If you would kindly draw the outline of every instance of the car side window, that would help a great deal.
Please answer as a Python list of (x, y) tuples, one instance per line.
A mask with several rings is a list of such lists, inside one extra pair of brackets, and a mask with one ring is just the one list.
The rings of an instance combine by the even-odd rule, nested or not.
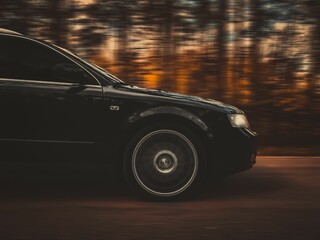
[(8, 36), (0, 36), (0, 78), (17, 79), (39, 81), (44, 81), (61, 82), (72, 83), (97, 84), (96, 80), (87, 72), (75, 63), (56, 51), (42, 44), (25, 38)]

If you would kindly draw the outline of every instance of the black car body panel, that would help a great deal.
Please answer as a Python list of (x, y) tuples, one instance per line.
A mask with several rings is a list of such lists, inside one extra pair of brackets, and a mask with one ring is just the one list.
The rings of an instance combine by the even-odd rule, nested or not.
[[(256, 150), (256, 134), (249, 129), (232, 127), (228, 119), (227, 114), (245, 114), (235, 107), (213, 100), (156, 90), (145, 89), (123, 83), (112, 75), (93, 65), (88, 63), (69, 52), (56, 46), (35, 39), (5, 31), (0, 31), (0, 50), (2, 38), (5, 43), (8, 39), (23, 43), (47, 48), (48, 52), (61, 55), (65, 62), (56, 69), (51, 70), (57, 75), (59, 79), (55, 80), (51, 78), (37, 79), (4, 76), (1, 68), (9, 64), (6, 58), (0, 56), (0, 106), (1, 112), (0, 125), (2, 129), (0, 133), (0, 142), (3, 151), (9, 146), (14, 149), (24, 146), (33, 146), (37, 149), (42, 149), (61, 147), (63, 151), (88, 148), (92, 148), (101, 157), (93, 156), (81, 160), (77, 158), (67, 158), (71, 161), (106, 162), (120, 161), (123, 152), (123, 148), (132, 134), (140, 127), (158, 121), (174, 121), (178, 124), (184, 124), (193, 129), (199, 134), (207, 154), (211, 172), (224, 174), (238, 172), (251, 167), (255, 162)], [(80, 76), (79, 81), (64, 81), (60, 78), (59, 71), (66, 75), (73, 73)], [(23, 65), (14, 65), (10, 73), (14, 71), (23, 71)], [(27, 161), (31, 160), (18, 158), (18, 160)], [(59, 161), (55, 157), (54, 161)]]

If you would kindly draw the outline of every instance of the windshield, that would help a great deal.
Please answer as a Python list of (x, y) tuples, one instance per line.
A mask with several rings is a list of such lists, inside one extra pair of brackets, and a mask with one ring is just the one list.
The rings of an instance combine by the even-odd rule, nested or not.
[(108, 77), (110, 79), (115, 83), (124, 83), (124, 82), (115, 76), (109, 73), (109, 72), (93, 63), (88, 62), (90, 61), (85, 60), (79, 56), (72, 52), (64, 48), (60, 47), (56, 45), (53, 46), (57, 48), (60, 50), (60, 51), (67, 55), (71, 56), (79, 61), (84, 64), (91, 67), (92, 68), (99, 73), (103, 75)]

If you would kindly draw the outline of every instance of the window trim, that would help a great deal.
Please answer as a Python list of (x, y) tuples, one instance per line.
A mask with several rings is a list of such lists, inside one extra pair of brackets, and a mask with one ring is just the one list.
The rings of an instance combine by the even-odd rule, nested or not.
[[(0, 37), (2, 35), (14, 38), (18, 38), (33, 42), (37, 44), (39, 44), (50, 49), (66, 58), (75, 64), (86, 72), (96, 81), (97, 85), (93, 84), (84, 84), (88, 86), (90, 85), (94, 86), (98, 86), (102, 87), (101, 83), (98, 80), (94, 75), (80, 64), (68, 56), (66, 55), (54, 48), (49, 45), (35, 39), (30, 38), (22, 35), (13, 35), (4, 33), (0, 33)], [(11, 79), (13, 80), (20, 80), (26, 82), (26, 81), (35, 82), (55, 83), (77, 84), (81, 84), (79, 83), (61, 82), (47, 81), (29, 80), (25, 79)], [(1, 78), (0, 76), (1, 81), (3, 79), (10, 79), (12, 78)]]
[[(63, 82), (47, 81), (23, 79), (4, 78), (2, 78), (0, 77), (0, 82), (9, 82), (18, 83), (35, 84), (42, 84), (55, 85), (72, 86), (78, 86), (78, 83)], [(100, 85), (86, 84), (84, 84), (84, 86), (88, 87), (99, 88), (100, 90), (101, 86)]]

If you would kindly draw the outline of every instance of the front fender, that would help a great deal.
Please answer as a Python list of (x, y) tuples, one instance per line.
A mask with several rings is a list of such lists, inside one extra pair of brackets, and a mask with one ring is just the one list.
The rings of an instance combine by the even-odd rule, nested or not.
[(159, 115), (169, 115), (173, 116), (182, 117), (189, 120), (195, 124), (199, 127), (204, 131), (207, 132), (208, 130), (208, 126), (197, 116), (191, 112), (187, 110), (178, 107), (168, 106), (158, 106), (160, 107), (156, 107), (145, 110), (141, 112), (137, 112), (130, 116), (128, 120), (129, 120), (128, 125), (131, 125), (140, 120), (149, 117)]

